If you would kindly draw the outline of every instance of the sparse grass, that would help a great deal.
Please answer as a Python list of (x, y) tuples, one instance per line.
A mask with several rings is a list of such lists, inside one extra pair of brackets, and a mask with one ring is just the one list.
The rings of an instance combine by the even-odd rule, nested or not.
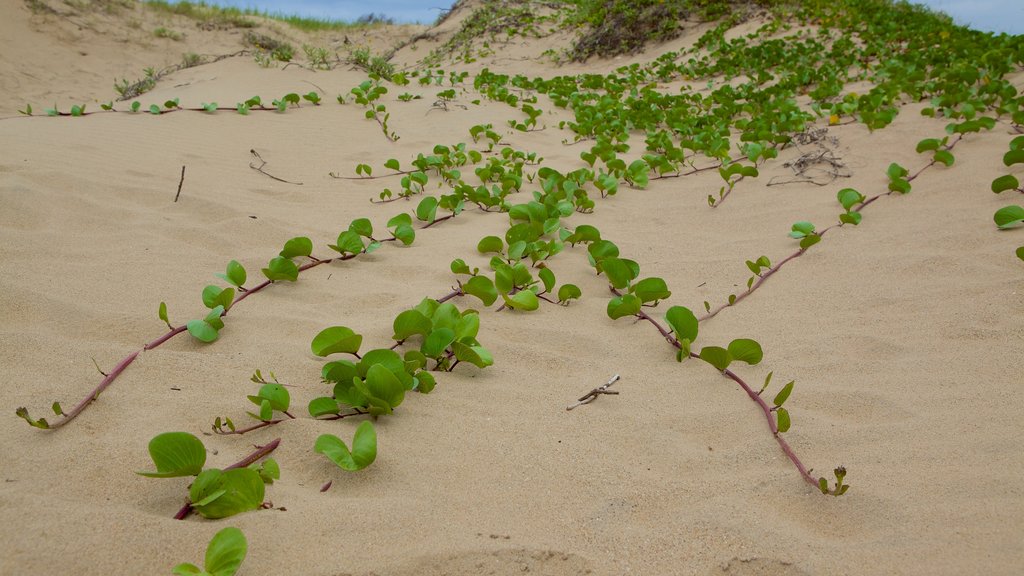
[(368, 72), (390, 81), (394, 73), (394, 67), (385, 57), (377, 55), (373, 55), (369, 48), (365, 47), (362, 47), (351, 50), (349, 61), (354, 65)]
[(329, 51), (325, 48), (317, 46), (303, 44), (303, 50), (311, 67), (318, 69), (328, 70), (331, 68), (330, 55)]
[(165, 38), (170, 39), (176, 41), (181, 41), (185, 36), (181, 33), (162, 26), (155, 29), (153, 33), (158, 38)]
[(257, 62), (260, 63), (260, 55), (284, 62), (288, 62), (292, 60), (294, 56), (294, 49), (291, 44), (273, 38), (269, 36), (248, 31), (243, 38), (243, 42), (248, 45), (258, 49), (257, 58)]
[(161, 12), (182, 15), (197, 20), (201, 23), (225, 27), (253, 28), (258, 24), (246, 17), (258, 17), (276, 20), (287, 24), (299, 30), (308, 32), (342, 30), (362, 26), (394, 24), (394, 20), (386, 15), (370, 13), (360, 17), (355, 23), (351, 22), (326, 18), (305, 17), (292, 14), (275, 13), (249, 8), (243, 9), (210, 5), (203, 2), (170, 2), (163, 0), (147, 0), (145, 4)]

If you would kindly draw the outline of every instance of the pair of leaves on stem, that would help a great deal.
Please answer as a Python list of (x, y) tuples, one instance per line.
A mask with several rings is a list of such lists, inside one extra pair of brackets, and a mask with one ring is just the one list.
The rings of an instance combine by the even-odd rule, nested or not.
[(793, 238), (800, 239), (800, 249), (805, 250), (820, 242), (821, 236), (815, 230), (814, 224), (806, 221), (800, 221), (793, 224), (790, 231), (789, 236)]
[(353, 438), (351, 451), (341, 439), (334, 435), (324, 434), (318, 437), (315, 444), (314, 451), (324, 455), (342, 469), (348, 471), (357, 471), (365, 468), (375, 461), (377, 454), (377, 438), (374, 426), (370, 421), (363, 421), (357, 428)]
[(221, 518), (258, 508), (262, 504), (265, 491), (265, 483), (271, 483), (280, 477), (280, 470), (275, 460), (267, 459), (261, 466), (253, 465), (249, 467), (223, 470), (213, 468), (204, 470), (206, 451), (201, 441), (192, 434), (184, 432), (168, 432), (154, 437), (149, 444), (149, 453), (156, 467), (156, 472), (136, 472), (143, 476), (161, 478), (196, 476), (189, 490), (189, 498), (195, 511), (207, 518)]

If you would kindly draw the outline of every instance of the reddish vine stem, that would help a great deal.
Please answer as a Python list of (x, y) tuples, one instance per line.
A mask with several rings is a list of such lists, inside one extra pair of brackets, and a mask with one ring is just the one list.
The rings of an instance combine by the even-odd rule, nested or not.
[(410, 170), (408, 171), (400, 171), (392, 173), (375, 176), (364, 176), (348, 177), (340, 176), (332, 172), (328, 175), (335, 179), (350, 180), (374, 180), (403, 175), (411, 174), (415, 170)]
[[(246, 467), (269, 455), (279, 446), (282, 439), (278, 438), (261, 447), (257, 447), (255, 451), (239, 461), (227, 467), (224, 471)], [(175, 514), (174, 519), (179, 520), (184, 520), (192, 511), (192, 503), (187, 503)]]
[[(760, 395), (756, 392), (741, 378), (730, 370), (726, 369), (722, 374), (740, 385), (750, 398), (758, 404), (764, 414), (771, 432), (784, 452), (806, 482), (815, 487), (819, 487), (818, 481), (814, 479), (792, 448), (779, 432), (771, 409)], [(636, 315), (641, 319), (650, 322), (669, 343), (678, 349), (682, 349), (682, 345), (676, 337), (656, 320), (642, 310)], [(697, 353), (690, 352), (689, 357), (695, 359), (701, 359)], [(618, 295), (618, 291), (613, 288), (612, 291)]]
[[(726, 303), (719, 306), (698, 319), (698, 321), (703, 321), (714, 317), (724, 309), (734, 306), (748, 296), (784, 265), (807, 252), (807, 249), (800, 249), (772, 267), (764, 274), (747, 290), (736, 297), (732, 303)], [(892, 195), (892, 190), (868, 198), (852, 211), (859, 212), (880, 198)], [(934, 159), (905, 179), (909, 182), (917, 178), (928, 169), (935, 165), (938, 161)], [(832, 229), (842, 227), (846, 224), (842, 222), (829, 226), (817, 234), (823, 236)], [(952, 150), (963, 138), (962, 134), (943, 148), (948, 151)]]
[(704, 321), (712, 318), (726, 308), (736, 305), (762, 285), (770, 277), (774, 274), (786, 264), (796, 258), (801, 256), (806, 253), (806, 249), (800, 249), (783, 260), (776, 264), (763, 274), (759, 278), (750, 288), (736, 297), (732, 303), (726, 303), (719, 306), (698, 319), (698, 321)]

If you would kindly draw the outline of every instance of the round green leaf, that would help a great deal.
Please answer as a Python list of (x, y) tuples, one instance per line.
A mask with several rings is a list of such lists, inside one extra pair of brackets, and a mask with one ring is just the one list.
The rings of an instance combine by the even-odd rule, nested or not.
[(455, 339), (455, 334), (453, 330), (448, 328), (439, 328), (430, 333), (424, 341), (421, 347), (421, 352), (429, 358), (440, 358)]
[(763, 352), (759, 343), (751, 339), (736, 339), (729, 344), (728, 350), (733, 360), (741, 361), (751, 365), (756, 365), (763, 359)]
[(637, 314), (641, 309), (642, 303), (639, 298), (631, 294), (626, 294), (622, 296), (613, 298), (609, 301), (607, 308), (607, 315), (614, 320), (620, 318)]
[(495, 302), (498, 296), (497, 290), (494, 284), (489, 278), (482, 276), (474, 276), (467, 281), (463, 286), (463, 291), (467, 294), (474, 296), (480, 299), (485, 306), (489, 306)]
[(1024, 207), (1017, 205), (1011, 205), (998, 210), (994, 215), (993, 220), (1000, 229), (1004, 229), (1012, 227), (1024, 221)]
[[(259, 473), (249, 468), (237, 468), (224, 471), (213, 469), (204, 471), (194, 482), (190, 491), (190, 498), (193, 502), (193, 508), (202, 516), (209, 519), (223, 518), (258, 508), (262, 503), (265, 492), (265, 484)], [(199, 482), (203, 475), (212, 472), (219, 474), (208, 482)], [(205, 500), (220, 490), (224, 493), (210, 501)]]
[(790, 429), (791, 423), (790, 415), (786, 409), (781, 407), (776, 410), (777, 420), (777, 428), (779, 433), (787, 432)]
[(581, 297), (582, 293), (578, 287), (572, 284), (564, 284), (559, 288), (558, 295), (558, 300), (560, 303), (564, 303), (571, 299), (577, 299)]
[(667, 322), (675, 334), (677, 339), (692, 342), (696, 340), (698, 333), (699, 323), (692, 311), (685, 307), (681, 306), (673, 306), (667, 310), (665, 317)]
[(340, 408), (337, 402), (334, 398), (326, 397), (320, 397), (312, 400), (308, 406), (308, 411), (313, 418), (317, 418), (321, 416), (337, 414)]
[(336, 353), (356, 353), (361, 345), (362, 335), (357, 334), (348, 327), (340, 326), (336, 326), (322, 330), (313, 340), (311, 344), (312, 352), (318, 356), (324, 357)]
[(504, 249), (504, 244), (501, 238), (494, 236), (487, 236), (480, 240), (477, 247), (478, 252), (485, 254), (490, 253), (494, 253), (501, 254)]
[(720, 371), (725, 371), (732, 362), (732, 357), (728, 350), (715, 346), (707, 346), (700, 351), (699, 356), (701, 359), (710, 364)]
[(217, 329), (212, 326), (204, 320), (191, 320), (186, 325), (187, 329), (192, 336), (201, 341), (206, 343), (210, 343), (217, 340), (219, 334)]
[(671, 296), (671, 291), (669, 291), (666, 282), (661, 278), (653, 277), (643, 279), (635, 284), (632, 289), (633, 293), (644, 303), (656, 302), (660, 300), (666, 299)]
[(310, 256), (313, 247), (312, 242), (308, 237), (296, 237), (287, 241), (279, 255), (280, 257), (289, 259), (301, 256)]
[(157, 468), (157, 472), (136, 472), (142, 476), (164, 478), (186, 476), (196, 476), (201, 472), (206, 460), (206, 452), (203, 443), (195, 436), (186, 432), (168, 432), (156, 436), (149, 442), (148, 449), (152, 460)]
[(458, 360), (471, 363), (480, 368), (484, 368), (493, 365), (493, 358), (489, 351), (480, 346), (471, 346), (458, 342), (454, 342), (452, 346)]
[(299, 273), (297, 265), (289, 259), (280, 256), (272, 259), (269, 263), (267, 268), (262, 269), (263, 274), (271, 281), (276, 281), (280, 280), (289, 281), (296, 281)]
[(247, 554), (247, 542), (243, 533), (238, 528), (228, 527), (219, 531), (209, 543), (205, 557), (205, 570), (212, 576), (234, 576)]
[(1013, 190), (1021, 187), (1017, 178), (1014, 175), (1008, 174), (999, 177), (994, 180), (991, 185), (992, 191), (997, 194), (1007, 190)]
[(358, 471), (368, 466), (375, 460), (377, 451), (376, 434), (372, 424), (367, 420), (360, 424), (353, 438), (353, 447), (351, 451), (339, 437), (329, 434), (320, 435), (315, 444), (314, 451), (326, 456), (339, 467), (348, 471)]
[(534, 292), (527, 290), (523, 290), (511, 296), (511, 297), (503, 295), (504, 300), (508, 306), (516, 310), (529, 311), (533, 311), (539, 309), (539, 300)]
[(432, 326), (432, 322), (420, 312), (411, 308), (399, 314), (395, 319), (393, 323), (394, 334), (391, 338), (397, 341), (403, 341), (416, 334), (425, 335), (430, 333)]

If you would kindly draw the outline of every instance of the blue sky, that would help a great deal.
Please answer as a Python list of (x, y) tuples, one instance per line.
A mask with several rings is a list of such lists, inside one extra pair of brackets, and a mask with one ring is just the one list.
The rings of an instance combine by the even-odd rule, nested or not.
[[(382, 13), (403, 22), (433, 23), (442, 9), (451, 6), (451, 0), (376, 0), (372, 2), (345, 0), (211, 0), (214, 4), (252, 7), (267, 11), (346, 20), (353, 20), (369, 12)], [(1024, 34), (1024, 0), (917, 0), (917, 2), (942, 11), (954, 17), (957, 22), (980, 30)]]

